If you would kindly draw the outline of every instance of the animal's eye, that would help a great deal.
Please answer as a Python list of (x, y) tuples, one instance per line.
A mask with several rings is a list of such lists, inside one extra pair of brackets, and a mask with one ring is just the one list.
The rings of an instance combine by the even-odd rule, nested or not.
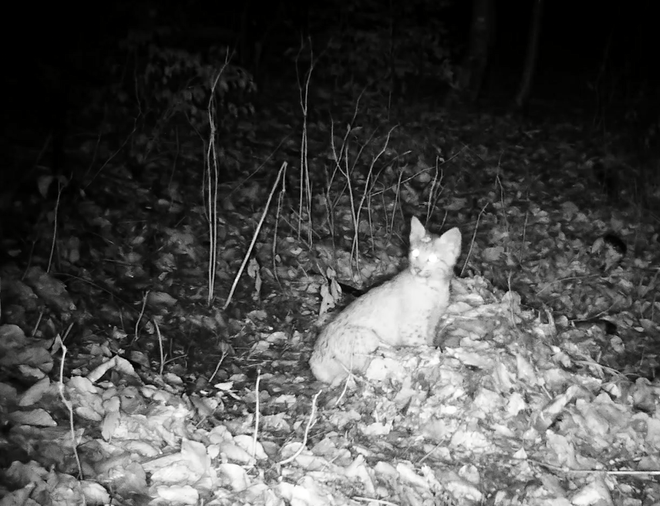
[(419, 257), (420, 253), (421, 252), (417, 249), (413, 249), (411, 252), (411, 256), (414, 258), (415, 258)]
[(428, 263), (436, 263), (438, 260), (438, 256), (435, 254), (430, 254), (427, 259)]

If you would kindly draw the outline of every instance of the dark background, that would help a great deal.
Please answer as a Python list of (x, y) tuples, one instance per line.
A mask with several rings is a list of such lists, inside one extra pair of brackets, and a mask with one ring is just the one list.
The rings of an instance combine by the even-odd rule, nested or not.
[[(122, 86), (130, 94), (133, 77), (149, 57), (148, 46), (180, 48), (193, 54), (207, 55), (210, 47), (231, 49), (234, 55), (232, 62), (254, 75), (263, 102), (286, 86), (295, 87), (295, 57), (302, 41), (311, 40), (318, 60), (314, 82), (340, 88), (350, 80), (358, 88), (368, 85), (403, 101), (436, 104), (448, 90), (437, 70), (443, 61), (459, 66), (467, 49), (472, 3), (460, 0), (407, 2), (399, 1), (328, 2), (295, 0), (232, 2), (199, 1), (179, 2), (50, 2), (43, 4), (20, 3), (4, 20), (3, 45), (2, 163), (4, 187), (25, 169), (21, 150), (29, 148), (31, 156), (51, 139), (56, 147), (68, 138), (71, 124), (96, 123), (102, 108), (113, 106), (107, 98), (99, 99), (93, 92), (112, 86)], [(550, 109), (577, 107), (588, 115), (600, 115), (605, 102), (611, 117), (633, 117), (641, 129), (658, 120), (658, 80), (656, 18), (651, 1), (605, 2), (597, 1), (546, 1), (530, 109), (534, 110), (534, 99), (561, 102)], [(496, 0), (496, 31), (480, 102), (497, 105), (509, 105), (519, 83), (528, 41), (532, 1)], [(393, 33), (402, 42), (396, 55), (399, 74), (388, 60), (388, 38)], [(81, 117), (80, 112), (92, 101), (97, 101), (97, 117)], [(58, 167), (64, 149), (53, 149), (51, 166)], [(438, 35), (425, 42), (414, 39), (419, 33)], [(357, 33), (369, 35), (370, 45), (361, 43)]]
[[(199, 51), (212, 44), (224, 44), (249, 54), (256, 41), (265, 44), (264, 64), (272, 73), (282, 66), (286, 49), (296, 48), (302, 34), (312, 35), (319, 53), (329, 38), (337, 37), (346, 24), (342, 21), (359, 17), (359, 11), (381, 12), (382, 25), (387, 26), (390, 7), (397, 2), (326, 2), (294, 0), (264, 1), (252, 0), (244, 3), (199, 1), (177, 2), (113, 2), (105, 5), (75, 2), (49, 3), (37, 6), (25, 2), (18, 6), (15, 15), (6, 17), (4, 35), (5, 77), (12, 81), (29, 81), (39, 69), (34, 67), (38, 62), (59, 67), (70, 73), (72, 79), (100, 81), (107, 77), (110, 64), (121, 65), (119, 44), (130, 30), (154, 31), (170, 29), (156, 37), (157, 42)], [(596, 74), (601, 64), (607, 43), (611, 39), (609, 66), (634, 80), (657, 79), (659, 70), (654, 58), (657, 48), (654, 32), (655, 14), (651, 1), (631, 2), (555, 1), (545, 2), (538, 71), (540, 75), (571, 73), (576, 80)], [(493, 51), (493, 74), (515, 74), (520, 71), (527, 42), (532, 2), (496, 0), (497, 35)], [(430, 20), (441, 22), (447, 32), (441, 41), (457, 56), (465, 49), (470, 23), (471, 2), (470, 1), (419, 2), (417, 22), (421, 28)], [(239, 54), (237, 59), (248, 67), (252, 65), (248, 54)], [(437, 5), (443, 5), (441, 20), (437, 17)]]

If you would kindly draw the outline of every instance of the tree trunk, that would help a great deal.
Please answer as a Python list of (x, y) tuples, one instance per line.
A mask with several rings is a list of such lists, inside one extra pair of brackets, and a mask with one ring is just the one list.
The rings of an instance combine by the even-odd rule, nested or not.
[(521, 109), (526, 106), (530, 95), (534, 73), (538, 56), (538, 49), (540, 36), (543, 7), (544, 0), (535, 0), (534, 5), (528, 40), (527, 51), (523, 73), (519, 89), (515, 99), (515, 104), (516, 108)]
[(460, 90), (466, 91), (470, 101), (475, 102), (479, 97), (484, 82), (493, 40), (495, 36), (495, 21), (494, 0), (473, 0), (471, 28), (470, 32), (469, 49), (462, 66), (459, 81)]

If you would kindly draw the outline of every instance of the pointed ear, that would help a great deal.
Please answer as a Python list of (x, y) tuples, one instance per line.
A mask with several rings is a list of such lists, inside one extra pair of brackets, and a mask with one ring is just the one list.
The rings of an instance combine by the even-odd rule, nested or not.
[(427, 234), (427, 232), (425, 228), (417, 218), (414, 215), (411, 219), (410, 243), (421, 242)]
[(436, 246), (442, 251), (442, 255), (449, 264), (453, 267), (460, 255), (462, 237), (459, 229), (455, 227), (441, 235), (436, 241)]

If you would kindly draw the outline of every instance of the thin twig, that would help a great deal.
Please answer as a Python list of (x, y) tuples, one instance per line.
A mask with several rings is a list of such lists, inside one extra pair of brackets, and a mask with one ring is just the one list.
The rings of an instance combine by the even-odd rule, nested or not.
[(260, 418), (260, 398), (259, 391), (261, 376), (261, 371), (259, 368), (257, 371), (257, 376), (255, 384), (255, 393), (256, 397), (255, 402), (255, 419), (253, 439), (252, 450), (252, 457), (255, 458), (256, 454), (256, 450), (258, 438), (258, 434)]
[(526, 244), (525, 246), (526, 238), (526, 232), (528, 224), (530, 214), (528, 210), (525, 213), (525, 220), (523, 226), (522, 242), (519, 254), (519, 263), (522, 265), (524, 261), (524, 257), (526, 252)]
[(277, 242), (279, 225), (284, 198), (286, 191), (286, 179), (283, 179), (282, 184), (282, 188), (279, 193), (278, 198), (273, 235), (272, 254), (272, 270), (274, 278), (280, 287), (282, 286), (279, 276), (276, 262), (278, 258), (277, 253)]
[(275, 191), (283, 174), (287, 167), (287, 162), (285, 161), (278, 172), (276, 180), (271, 190), (263, 212), (245, 256), (232, 284), (231, 290), (223, 307), (223, 310), (226, 310), (231, 301), (239, 280), (245, 267), (247, 264), (266, 216), (268, 210)]
[(142, 305), (138, 318), (135, 325), (134, 336), (131, 344), (133, 344), (138, 340), (139, 325), (144, 314), (146, 308), (147, 298), (150, 292), (149, 290), (143, 295)]
[(212, 375), (208, 380), (209, 384), (212, 383), (212, 382), (216, 375), (219, 370), (220, 367), (226, 357), (227, 357), (228, 353), (226, 350), (223, 350), (220, 358)]
[[(421, 174), (429, 171), (433, 167), (428, 167), (418, 171), (404, 179), (402, 181), (404, 184), (412, 180), (413, 180)], [(395, 188), (395, 185), (391, 185), (375, 192), (373, 196), (377, 196), (379, 194)], [(463, 148), (448, 159), (444, 161), (443, 165), (444, 165), (456, 158), (460, 155), (465, 148)], [(399, 159), (411, 152), (409, 151), (399, 154)]]
[(463, 276), (473, 249), (475, 242), (479, 224), (481, 217), (489, 203), (486, 203), (480, 211), (477, 220), (473, 234), (471, 240), (469, 249), (462, 269), (461, 270), (461, 277)]
[(381, 149), (372, 160), (369, 167), (366, 180), (364, 184), (364, 189), (355, 214), (355, 231), (353, 248), (355, 249), (355, 258), (359, 258), (358, 240), (358, 236), (360, 216), (368, 197), (370, 203), (372, 196), (370, 190), (370, 182), (374, 184), (376, 179), (378, 176), (373, 177), (373, 172), (375, 165), (380, 158), (386, 151), (388, 147), (392, 133), (397, 126), (395, 124), (388, 132), (384, 143)]
[(65, 360), (67, 352), (67, 348), (59, 335), (56, 337), (62, 349), (62, 358), (60, 364), (58, 390), (61, 400), (68, 410), (69, 418), (70, 431), (72, 442), (72, 447), (78, 468), (79, 476), (81, 480), (84, 478), (80, 459), (77, 450), (77, 446), (75, 434), (74, 416), (73, 407), (70, 401), (65, 397), (63, 380), (64, 376), (64, 370)]
[(61, 181), (58, 177), (57, 179), (58, 189), (54, 213), (53, 224), (53, 237), (52, 239), (50, 253), (46, 271), (48, 273), (50, 273), (51, 268), (55, 250), (56, 248), (57, 235), (58, 221), (59, 208), (61, 200), (62, 191), (65, 185)]
[[(87, 189), (101, 172), (102, 172), (105, 167), (109, 165), (112, 160), (119, 154), (124, 152), (124, 148), (128, 142), (133, 136), (137, 129), (137, 119), (135, 119), (133, 129), (126, 137), (124, 141), (108, 158), (101, 166), (95, 174), (89, 179), (83, 189)], [(91, 165), (85, 175), (86, 177), (91, 169)]]
[(316, 404), (318, 396), (320, 395), (322, 391), (318, 391), (312, 399), (312, 403), (310, 416), (304, 433), (303, 440), (300, 444), (298, 450), (291, 456), (279, 462), (277, 465), (281, 466), (290, 462), (294, 460), (301, 454), (307, 443), (308, 437), (309, 432), (313, 424), (315, 418), (316, 412)]
[[(442, 195), (444, 188), (442, 184), (444, 177), (444, 170), (440, 168), (447, 162), (443, 159), (440, 165), (438, 163), (440, 158), (436, 157), (435, 170), (434, 181), (434, 185), (431, 192), (434, 195), (432, 205), (431, 203), (430, 213), (426, 219), (430, 219), (433, 211), (437, 205)], [(429, 196), (429, 201), (431, 198), (431, 193)]]
[(43, 319), (44, 313), (44, 312), (45, 311), (41, 310), (37, 321), (33, 328), (32, 335), (33, 336), (35, 336), (37, 332), (42, 319)]
[(162, 376), (164, 371), (165, 362), (164, 358), (163, 341), (162, 336), (157, 322), (154, 318), (153, 322), (155, 326), (158, 337), (159, 348), (160, 356), (160, 362), (159, 375)]
[(558, 472), (582, 475), (587, 474), (598, 474), (615, 475), (634, 476), (647, 475), (658, 476), (660, 475), (660, 471), (632, 471), (622, 470), (610, 471), (602, 469), (572, 469), (562, 466), (557, 466), (532, 459), (526, 459), (531, 463), (541, 466), (554, 471)]
[(205, 175), (203, 192), (206, 198), (205, 206), (206, 210), (209, 230), (209, 262), (207, 274), (208, 293), (207, 298), (207, 306), (211, 305), (214, 297), (216, 276), (217, 272), (218, 206), (219, 165), (215, 139), (217, 128), (215, 120), (216, 108), (215, 94), (217, 85), (229, 62), (229, 53), (227, 53), (224, 63), (215, 77), (211, 86), (207, 111), (210, 129), (208, 147), (205, 157)]
[(399, 506), (397, 505), (399, 504), (388, 501), (380, 499), (371, 498), (358, 496), (355, 496), (351, 499), (359, 501), (368, 502), (369, 504), (373, 504), (387, 506)]
[[(594, 275), (574, 276), (570, 276), (562, 278), (556, 279), (548, 283), (542, 288), (535, 293), (535, 296), (538, 296), (547, 289), (554, 285), (558, 283), (562, 283), (566, 281), (579, 280), (583, 280), (597, 278), (601, 276), (598, 274), (592, 274)], [(592, 319), (593, 317), (588, 318)]]
[[(301, 137), (300, 170), (300, 186), (298, 220), (298, 227), (297, 234), (299, 240), (301, 235), (302, 221), (305, 214), (307, 215), (307, 229), (308, 233), (307, 242), (308, 246), (312, 247), (312, 193), (309, 174), (308, 155), (308, 107), (309, 89), (311, 78), (315, 65), (314, 57), (310, 42), (310, 66), (307, 72), (303, 84), (298, 78), (299, 94), (299, 101), (303, 117), (303, 125)], [(296, 72), (298, 72), (298, 67), (296, 64)], [(301, 46), (299, 53), (303, 51)], [(305, 208), (302, 207), (304, 202)]]

